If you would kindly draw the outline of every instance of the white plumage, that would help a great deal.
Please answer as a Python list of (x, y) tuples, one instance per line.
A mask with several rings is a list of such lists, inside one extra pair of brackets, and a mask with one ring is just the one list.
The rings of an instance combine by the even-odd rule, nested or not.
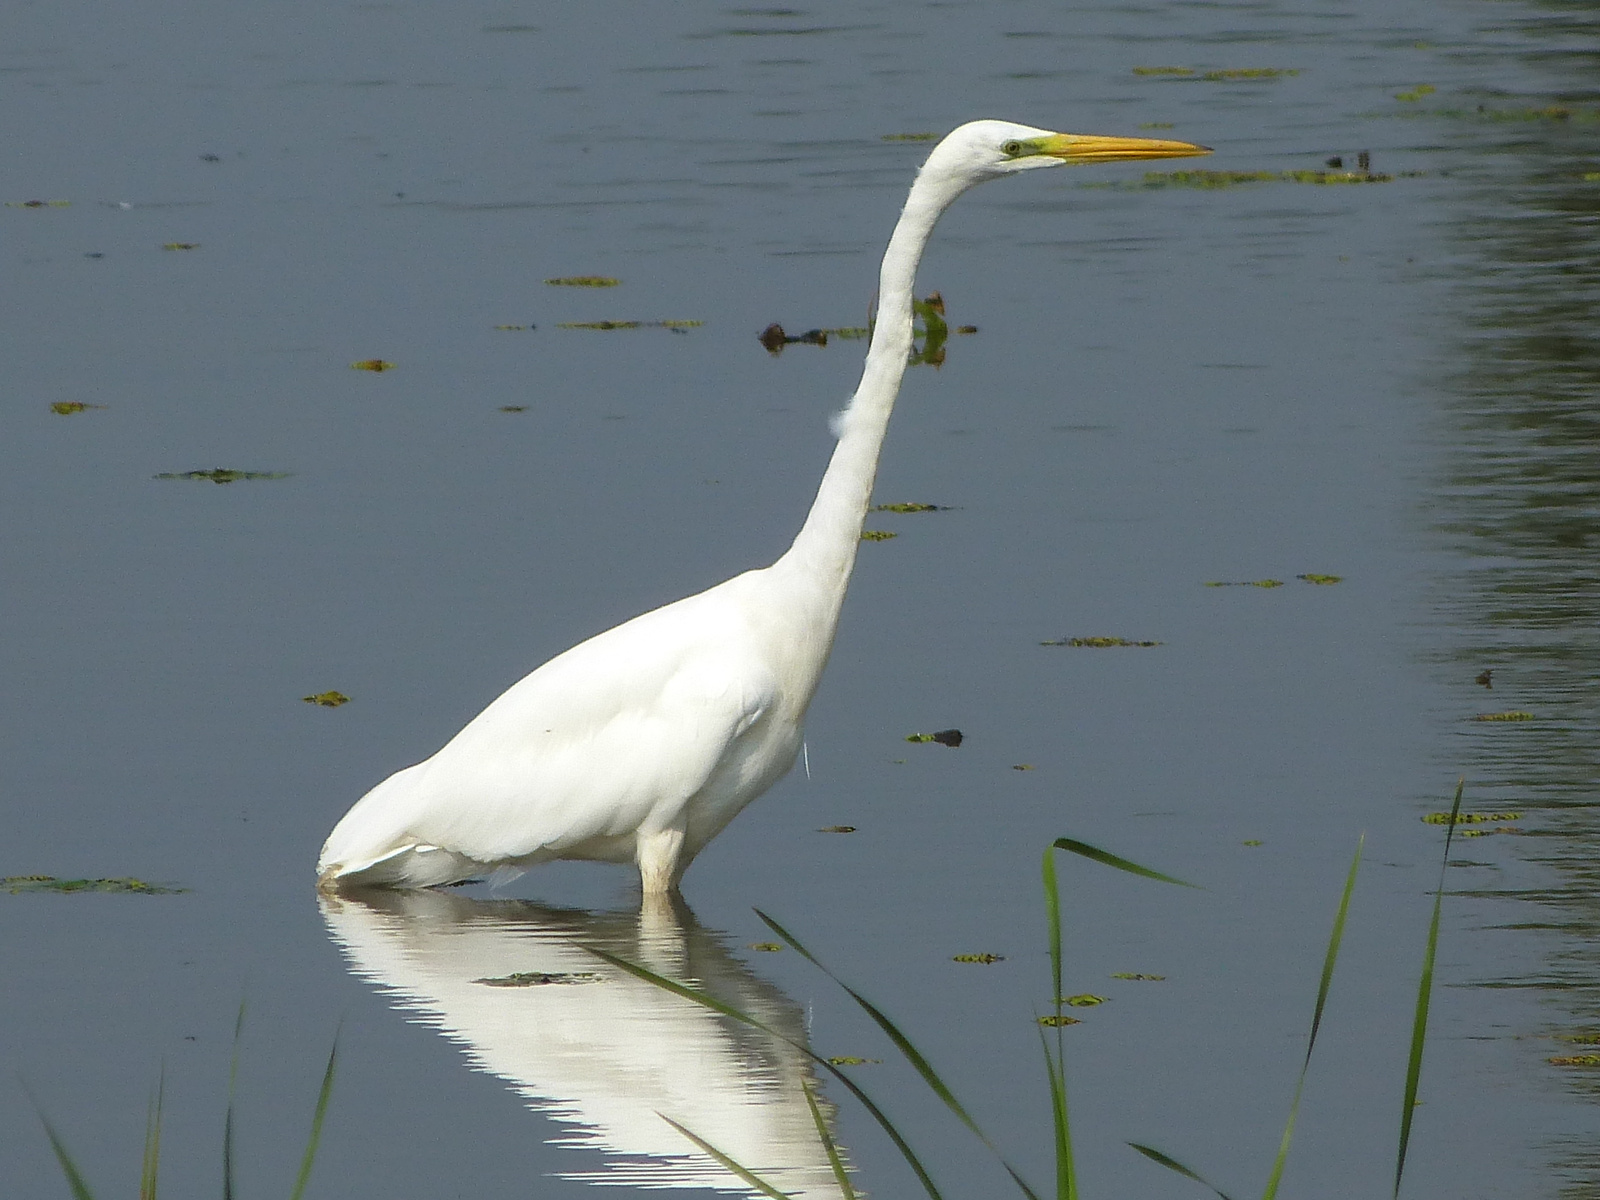
[(1209, 152), (1183, 142), (1059, 134), (1005, 122), (980, 121), (961, 126), (937, 145), (918, 174), (881, 265), (877, 321), (858, 390), (836, 424), (839, 441), (804, 526), (780, 560), (612, 628), (557, 656), (508, 689), (436, 754), (387, 778), (355, 804), (330, 833), (317, 865), (322, 887), (374, 885), (426, 887), (557, 858), (637, 863), (647, 897), (673, 891), (689, 863), (736, 814), (790, 769), (801, 747), (803, 720), (831, 648), (871, 493), (881, 445), (912, 346), (912, 303), (916, 267), (937, 218), (965, 189), (984, 180), (1065, 163), (1185, 156)]

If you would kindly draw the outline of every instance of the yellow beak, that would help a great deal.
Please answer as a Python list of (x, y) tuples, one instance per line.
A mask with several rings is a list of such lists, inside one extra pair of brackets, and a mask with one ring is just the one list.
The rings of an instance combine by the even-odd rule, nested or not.
[(1061, 159), (1065, 163), (1092, 163), (1206, 155), (1212, 152), (1211, 148), (1172, 140), (1059, 133), (1032, 143), (1038, 153)]

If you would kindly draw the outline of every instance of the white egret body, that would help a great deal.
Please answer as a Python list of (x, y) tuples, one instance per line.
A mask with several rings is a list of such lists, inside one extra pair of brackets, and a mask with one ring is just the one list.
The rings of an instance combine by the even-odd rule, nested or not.
[(361, 798), (337, 824), (322, 849), (318, 869), (321, 886), (430, 886), (555, 859), (636, 862), (646, 897), (673, 891), (689, 863), (732, 818), (791, 768), (801, 747), (803, 720), (828, 657), (857, 551), (887, 425), (912, 348), (914, 273), (938, 216), (967, 188), (990, 179), (1061, 164), (1208, 154), (1204, 147), (1166, 140), (1081, 136), (986, 120), (960, 126), (935, 147), (916, 178), (881, 264), (876, 323), (859, 387), (837, 422), (838, 442), (807, 518), (789, 550), (771, 566), (746, 573), (597, 635), (549, 661), (508, 689), (431, 758), (393, 774)]

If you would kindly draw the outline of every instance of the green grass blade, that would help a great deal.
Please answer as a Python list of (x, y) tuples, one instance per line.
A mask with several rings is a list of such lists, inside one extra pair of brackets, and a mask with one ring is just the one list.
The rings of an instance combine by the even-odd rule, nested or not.
[(49, 1121), (34, 1103), (54, 1152), (66, 1178), (75, 1200), (94, 1200), (93, 1194), (60, 1137)]
[(242, 999), (236, 1019), (232, 1053), (230, 1064), (224, 1127), (223, 1158), (223, 1200), (234, 1200), (234, 1122), (236, 1089), (243, 1025), (246, 1012), (246, 1003)]
[(1350, 867), (1325, 955), (1306, 1053), (1299, 1075), (1284, 1132), (1262, 1199), (1272, 1200), (1276, 1195), (1288, 1155), (1304, 1085), (1329, 992), (1344, 931), (1349, 905), (1357, 878), (1364, 842), (1362, 834)]
[(147, 1125), (141, 1165), (139, 1200), (156, 1200), (157, 1194), (165, 1072), (163, 1063), (158, 1079), (158, 1084), (147, 1112)]
[(1042, 872), (1043, 887), (1046, 899), (1049, 950), (1052, 972), (1052, 993), (1059, 1017), (1063, 993), (1063, 969), (1060, 900), (1053, 851), (1058, 842), (1044, 850)]
[(1196, 1172), (1162, 1152), (1151, 1147), (1129, 1141), (1128, 1145), (1143, 1156), (1207, 1188), (1223, 1200), (1232, 1200), (1229, 1196)]
[[(771, 1028), (760, 1020), (713, 997), (702, 993), (592, 945), (577, 943), (581, 948), (624, 972), (708, 1009), (757, 1029), (789, 1045), (828, 1072), (844, 1086), (873, 1118), (895, 1145), (932, 1200), (943, 1200), (928, 1172), (903, 1136), (871, 1098), (837, 1066), (818, 1055), (803, 1043)], [(1030, 1191), (1028, 1200), (1038, 1200)]]
[(747, 1184), (772, 1200), (789, 1200), (788, 1196), (771, 1185), (702, 1138), (676, 1121), (658, 1111), (657, 1115), (714, 1160)]
[(1451, 843), (1464, 792), (1464, 777), (1458, 780), (1448, 825), (1438, 887), (1436, 891), (1416, 1003), (1404, 1093), (1393, 1195), (1398, 1197), (1404, 1170), (1421, 1071), (1428, 1020), (1446, 871), (1448, 867)]
[(1052, 843), (1053, 848), (1070, 852), (1110, 867), (1143, 877), (1180, 886), (1194, 888), (1199, 886), (1139, 865), (1103, 850), (1063, 836)]
[(310, 1132), (299, 1172), (289, 1200), (300, 1200), (307, 1185), (319, 1145), (336, 1071), (338, 1044), (337, 1032), (327, 1062), (313, 1117)]
[(1042, 1027), (1039, 1031), (1051, 1097), (1056, 1171), (1056, 1200), (1076, 1200), (1077, 1192), (1074, 1161), (1071, 1144), (1064, 1067), (1060, 1045), (1060, 1026), (1057, 1030), (1058, 1049), (1053, 1055)]
[(940, 1099), (997, 1158), (1029, 1200), (1038, 1200), (1037, 1196), (963, 1107), (927, 1060), (889, 1018), (825, 966), (780, 924), (759, 909), (755, 909), (756, 914), (773, 932), (835, 982), (857, 1003), (891, 1040), (899, 1051)]
[(831, 1170), (840, 1189), (842, 1200), (858, 1200), (848, 1178), (848, 1173), (813, 1093), (813, 1087), (808, 1083), (802, 1083), (802, 1089), (817, 1132), (828, 1158)]

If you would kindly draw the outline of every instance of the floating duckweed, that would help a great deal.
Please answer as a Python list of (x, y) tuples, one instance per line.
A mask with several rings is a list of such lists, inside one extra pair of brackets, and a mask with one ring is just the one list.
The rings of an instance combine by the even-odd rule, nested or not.
[(602, 982), (603, 977), (597, 973), (589, 972), (564, 973), (527, 972), (498, 977), (475, 978), (472, 982), (493, 987), (528, 987), (550, 985), (571, 985)]
[(681, 331), (702, 326), (704, 320), (682, 319), (643, 321), (635, 320), (609, 320), (578, 322), (559, 322), (556, 327), (563, 329), (588, 330), (611, 330), (649, 328), (664, 328), (675, 331)]
[(1326, 574), (1308, 573), (1295, 576), (1300, 580), (1317, 585), (1332, 585), (1342, 582), (1342, 576)]
[(243, 480), (270, 480), (288, 478), (293, 473), (285, 472), (264, 472), (216, 468), (211, 470), (182, 472), (170, 472), (157, 474), (152, 478), (164, 480), (171, 479), (208, 480), (217, 484), (225, 484)]
[(1423, 84), (1409, 91), (1395, 94), (1395, 99), (1404, 102), (1416, 102), (1428, 95), (1434, 94), (1436, 89), (1433, 85)]
[(783, 948), (782, 943), (770, 942), (759, 942), (749, 944), (748, 948), (754, 950), (762, 952), (780, 952)]
[(1206, 71), (1201, 78), (1206, 81), (1275, 80), (1280, 78), (1296, 76), (1300, 73), (1298, 69), (1264, 68), (1232, 68)]
[(911, 133), (899, 133), (882, 135), (881, 140), (888, 142), (926, 142), (939, 140), (940, 136), (937, 132), (913, 132)]
[(1592, 1032), (1569, 1034), (1557, 1034), (1551, 1035), (1553, 1039), (1579, 1045), (1600, 1045), (1600, 1033)]
[(965, 737), (959, 729), (948, 729), (928, 734), (920, 733), (915, 733), (904, 738), (907, 742), (918, 743), (934, 743), (953, 748), (960, 747)]
[(1212, 587), (1254, 587), (1268, 589), (1285, 586), (1283, 581), (1272, 579), (1263, 579), (1255, 581), (1209, 581), (1203, 586)]
[(817, 831), (821, 833), (840, 834), (845, 834), (852, 833), (857, 831), (857, 827), (846, 825), (835, 825), (821, 828)]
[(1163, 981), (1167, 978), (1163, 975), (1130, 972), (1116, 972), (1109, 976), (1114, 979), (1132, 981)]
[(1505, 712), (1481, 714), (1475, 715), (1471, 720), (1483, 722), (1513, 722), (1530, 721), (1536, 719), (1533, 713), (1519, 710), (1510, 710)]
[(199, 248), (199, 243), (181, 242), (170, 242), (164, 244), (162, 248), (167, 251), (186, 251)]
[(386, 360), (376, 359), (360, 360), (350, 364), (351, 369), (380, 373), (394, 368), (395, 364)]
[(6, 207), (17, 208), (26, 208), (33, 209), (51, 207), (64, 207), (69, 206), (71, 202), (66, 200), (30, 200), (26, 201), (16, 201), (6, 202)]
[(833, 1066), (851, 1066), (871, 1064), (881, 1064), (882, 1060), (857, 1056), (832, 1056), (825, 1060)]
[(107, 406), (75, 401), (59, 401), (50, 403), (51, 411), (59, 415), (71, 415), (83, 412), (87, 410), (103, 410)]
[(1126, 639), (1121, 637), (1091, 636), (1042, 641), (1040, 645), (1097, 648), (1126, 647), (1154, 647), (1163, 644), (1158, 641), (1138, 641)]
[(988, 953), (978, 953), (974, 954), (959, 954), (952, 956), (952, 961), (959, 963), (988, 965), (997, 962), (1004, 961), (1004, 956)]
[[(1458, 812), (1453, 823), (1459, 825), (1492, 822), (1520, 821), (1522, 814), (1517, 812), (1480, 813)], [(1420, 819), (1425, 823), (1439, 825), (1448, 825), (1452, 824), (1450, 811), (1428, 813)]]
[(1062, 1003), (1070, 1007), (1080, 1008), (1097, 1006), (1107, 1001), (1107, 997), (1084, 993), (1062, 998)]
[(1064, 1027), (1082, 1023), (1080, 1019), (1063, 1015), (1048, 1015), (1037, 1019), (1039, 1024), (1048, 1027)]
[(544, 281), (549, 286), (604, 288), (619, 286), (621, 281), (617, 278), (597, 276), (553, 277)]
[(131, 894), (175, 894), (186, 892), (186, 888), (160, 886), (133, 878), (79, 879), (62, 879), (46, 875), (0, 877), (0, 889), (14, 894), (42, 892), (69, 893), (85, 892)]
[(1600, 1066), (1600, 1054), (1585, 1054), (1572, 1056), (1555, 1056), (1547, 1059), (1550, 1064), (1560, 1066), (1578, 1066), (1583, 1067)]
[(865, 541), (884, 541), (892, 539), (898, 536), (896, 532), (880, 530), (863, 530), (860, 535), (860, 540)]
[(337, 707), (349, 702), (349, 697), (337, 691), (329, 691), (323, 693), (302, 697), (303, 702), (325, 707)]
[(868, 511), (879, 512), (888, 512), (902, 514), (944, 511), (949, 507), (923, 503), (890, 503), (875, 505)]
[(1138, 76), (1174, 76), (1181, 77), (1192, 76), (1197, 72), (1192, 68), (1177, 66), (1153, 66), (1149, 67), (1134, 67), (1131, 72)]
[(1247, 847), (1258, 847), (1264, 844), (1263, 840), (1259, 839), (1246, 839), (1241, 844)]

